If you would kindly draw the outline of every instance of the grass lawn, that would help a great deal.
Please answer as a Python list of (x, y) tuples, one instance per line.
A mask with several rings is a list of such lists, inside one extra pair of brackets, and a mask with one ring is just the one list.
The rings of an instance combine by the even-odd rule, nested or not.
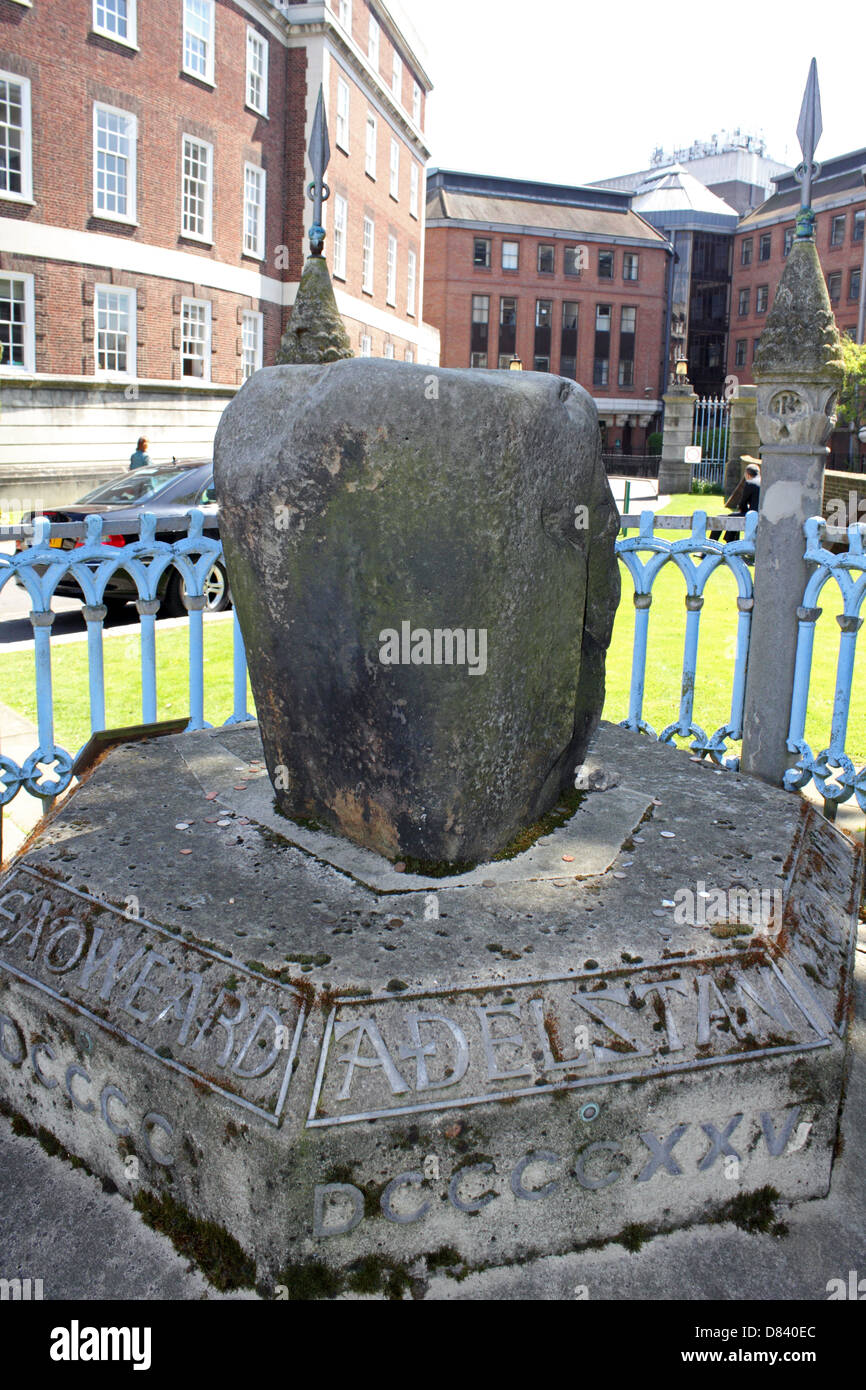
[[(74, 755), (90, 736), (87, 642), (57, 644), (51, 652), (56, 742)], [(141, 723), (141, 677), (138, 627), (105, 633), (104, 656), (107, 725), (111, 729)], [(229, 621), (204, 622), (204, 660), (205, 720), (217, 726), (232, 714), (233, 705), (232, 646), (233, 623)], [(188, 714), (188, 634), (185, 626), (163, 630), (156, 628), (158, 720)], [(36, 723), (34, 663), (31, 652), (21, 651), (0, 655), (0, 701)], [(254, 712), (249, 682), (247, 710)]]
[[(709, 583), (701, 618), (694, 719), (708, 734), (728, 722), (736, 637), (736, 585), (726, 569), (720, 569)], [(685, 622), (684, 587), (678, 569), (668, 564), (656, 580), (650, 618), (650, 639), (643, 716), (658, 732), (678, 717)], [(90, 734), (87, 675), (87, 646), (85, 641), (55, 646), (53, 653), (56, 740), (74, 755)], [(829, 742), (839, 631), (834, 619), (843, 606), (834, 584), (825, 590), (818, 627), (806, 738), (815, 752)], [(136, 724), (141, 718), (140, 647), (136, 628), (106, 634), (104, 645), (108, 727)], [(615, 723), (627, 716), (634, 624), (631, 581), (622, 564), (623, 592), (607, 663), (607, 696), (603, 716)], [(188, 713), (188, 640), (185, 628), (161, 630), (157, 625), (157, 663), (158, 719)], [(216, 726), (232, 713), (232, 622), (205, 623), (205, 718)], [(35, 722), (36, 706), (32, 653), (24, 651), (0, 655), (0, 701)], [(861, 637), (849, 718), (848, 751), (858, 769), (866, 763), (866, 635)], [(702, 508), (711, 515), (725, 512), (722, 495), (675, 495), (662, 511), (681, 516)], [(248, 710), (255, 711), (248, 685)], [(667, 532), (669, 538), (685, 533)]]
[[(694, 708), (694, 720), (708, 733), (728, 722), (735, 653), (737, 588), (727, 568), (717, 570), (708, 585), (701, 621)], [(648, 656), (643, 716), (657, 732), (678, 718), (685, 623), (684, 582), (676, 566), (666, 565), (655, 582), (650, 613)], [(833, 582), (824, 589), (815, 645), (806, 738), (815, 753), (829, 742), (839, 636), (835, 615), (842, 612), (842, 598)], [(623, 600), (619, 607), (607, 663), (607, 696), (603, 716), (615, 723), (627, 716), (635, 610), (630, 598), (633, 588), (631, 579), (622, 563)], [(848, 754), (859, 769), (866, 761), (866, 641), (861, 639), (855, 671), (848, 727)], [(684, 516), (702, 508), (709, 515), (725, 515), (723, 496), (684, 494), (674, 496), (659, 513)], [(673, 531), (661, 533), (667, 538), (677, 538), (688, 533)]]

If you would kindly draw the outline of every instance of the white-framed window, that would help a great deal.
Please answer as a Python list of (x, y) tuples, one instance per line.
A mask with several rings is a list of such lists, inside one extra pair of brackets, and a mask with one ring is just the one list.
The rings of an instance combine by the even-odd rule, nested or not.
[(365, 334), (360, 336), (360, 356), (365, 357), (372, 357), (372, 339), (370, 335)]
[(368, 112), (366, 123), (365, 146), (365, 171), (367, 175), (375, 179), (376, 173), (377, 129), (377, 119), (373, 113)]
[(333, 245), (334, 276), (346, 280), (348, 203), (346, 199), (336, 194), (334, 202), (334, 222)]
[(130, 46), (136, 46), (137, 32), (136, 0), (93, 0), (93, 8), (92, 23), (93, 31)]
[(375, 232), (373, 219), (365, 215), (363, 225), (362, 258), (362, 289), (369, 294), (373, 294), (374, 276), (374, 238)]
[(390, 183), (389, 187), (390, 195), (395, 201), (399, 200), (400, 145), (396, 139), (392, 138), (390, 148)]
[(182, 303), (182, 377), (207, 381), (211, 379), (212, 324), (212, 307), (209, 301), (183, 298)]
[(244, 382), (256, 371), (261, 368), (263, 357), (263, 313), (254, 311), (244, 311), (242, 321), (242, 373)]
[(398, 52), (394, 49), (392, 63), (392, 94), (398, 102), (401, 102), (402, 92), (403, 66), (402, 59)]
[(386, 301), (389, 305), (396, 306), (397, 257), (397, 237), (389, 234), (387, 250), (387, 274)]
[(244, 253), (263, 260), (265, 252), (265, 214), (266, 172), (259, 166), (248, 163), (244, 165), (244, 223), (243, 246)]
[(368, 58), (374, 69), (378, 72), (380, 51), (380, 27), (372, 12), (369, 17), (368, 40)]
[(34, 277), (29, 274), (20, 274), (0, 271), (0, 373), (32, 373), (35, 369), (35, 340)]
[(410, 215), (416, 219), (419, 217), (419, 200), (420, 178), (419, 166), (412, 160), (410, 170), (410, 200), (409, 207)]
[(184, 134), (183, 140), (182, 207), (182, 235), (210, 243), (212, 239), (213, 169), (213, 147), (208, 143)]
[(352, 0), (339, 0), (338, 7), (338, 15), (340, 22), (347, 31), (351, 33), (352, 21)]
[(406, 363), (413, 364), (415, 360), (414, 349), (407, 347), (404, 354), (404, 359)]
[(384, 345), (384, 358), (388, 360), (394, 360), (394, 356), (395, 356), (393, 343), (389, 341)]
[(94, 212), (95, 216), (132, 223), (136, 221), (136, 180), (137, 118), (131, 113), (94, 102), (93, 124), (94, 128)]
[(113, 377), (135, 377), (136, 371), (136, 290), (107, 285), (96, 285), (94, 292), (95, 336), (95, 374)]
[(347, 82), (341, 78), (337, 79), (336, 128), (336, 144), (345, 151), (349, 152), (349, 128), (350, 90)]
[(268, 116), (268, 69), (269, 47), (268, 41), (253, 28), (248, 25), (247, 30), (246, 70), (246, 105), (263, 116)]
[(417, 254), (411, 248), (408, 253), (407, 282), (407, 313), (414, 317), (416, 310), (417, 276)]
[(182, 68), (184, 72), (211, 84), (214, 84), (214, 0), (183, 0), (183, 31)]
[(29, 79), (7, 72), (0, 72), (0, 198), (18, 201), (32, 201), (32, 143), (31, 88)]
[(413, 93), (412, 112), (414, 121), (417, 126), (421, 127), (421, 112), (422, 108), (421, 101), (421, 90), (418, 82), (413, 82)]

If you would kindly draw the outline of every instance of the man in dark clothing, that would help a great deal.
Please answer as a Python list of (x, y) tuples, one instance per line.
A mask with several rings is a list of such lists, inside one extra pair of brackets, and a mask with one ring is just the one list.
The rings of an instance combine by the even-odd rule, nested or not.
[[(734, 514), (745, 516), (752, 511), (759, 512), (760, 504), (760, 491), (761, 479), (760, 466), (755, 462), (750, 462), (747, 466), (742, 486), (739, 502)], [(726, 542), (742, 539), (742, 532), (726, 532), (724, 538)]]
[[(760, 460), (748, 455), (742, 455), (740, 461), (747, 466), (744, 475), (725, 504), (728, 510), (737, 515), (743, 515), (752, 510), (759, 511), (760, 497)], [(725, 532), (724, 541), (741, 539), (741, 532)], [(709, 539), (715, 541), (720, 540), (722, 535), (720, 529), (710, 532)]]

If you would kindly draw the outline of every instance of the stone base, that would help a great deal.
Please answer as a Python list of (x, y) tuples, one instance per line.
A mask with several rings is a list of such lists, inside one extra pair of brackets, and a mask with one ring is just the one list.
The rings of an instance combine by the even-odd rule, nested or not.
[[(415, 881), (328, 835), (318, 835), (275, 816), (255, 725), (124, 746), (106, 757), (0, 885), (0, 1097), (125, 1193), (169, 1196), (199, 1219), (224, 1225), (256, 1260), (260, 1278), (295, 1288), (320, 1265), (403, 1277), (415, 1264), (492, 1266), (621, 1236), (714, 1219), (766, 1203), (766, 1187), (792, 1202), (828, 1191), (842, 1094), (853, 945), (862, 876), (860, 850), (798, 799), (606, 725), (598, 732), (587, 772), (592, 791), (570, 822), (518, 857), (455, 880)], [(729, 889), (766, 895), (753, 930)]]

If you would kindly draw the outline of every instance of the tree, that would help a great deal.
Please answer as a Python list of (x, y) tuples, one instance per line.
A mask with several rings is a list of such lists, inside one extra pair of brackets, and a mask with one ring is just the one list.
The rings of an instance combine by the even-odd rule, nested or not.
[(841, 337), (845, 374), (843, 384), (838, 396), (837, 410), (839, 425), (853, 425), (856, 432), (866, 421), (866, 344), (857, 344), (853, 338), (846, 334)]
[(857, 434), (866, 422), (866, 344), (858, 344), (849, 334), (844, 334), (841, 341), (845, 375), (837, 400), (838, 427), (849, 427), (849, 467), (853, 466), (858, 456)]

